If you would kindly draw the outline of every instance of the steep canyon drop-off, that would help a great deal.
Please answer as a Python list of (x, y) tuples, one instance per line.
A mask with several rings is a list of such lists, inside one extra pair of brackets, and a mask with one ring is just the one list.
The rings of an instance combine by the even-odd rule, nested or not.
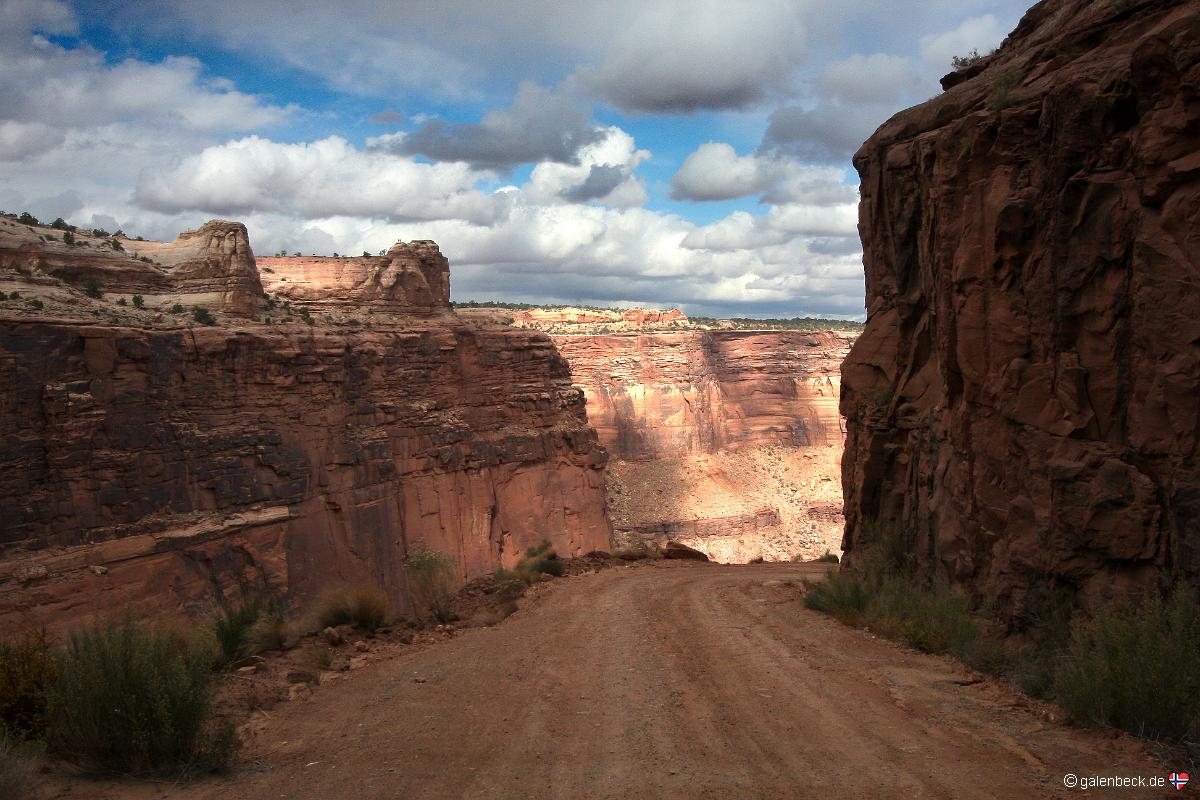
[[(406, 601), (402, 559), (417, 544), (450, 554), (464, 578), (513, 564), (527, 547), (548, 537), (564, 556), (608, 547), (610, 530), (604, 509), (603, 453), (586, 421), (582, 393), (571, 385), (567, 365), (542, 333), (505, 328), (476, 329), (448, 309), (448, 263), (431, 241), (399, 244), (382, 258), (275, 261), (260, 277), (298, 312), (313, 313), (315, 325), (275, 309), (272, 325), (244, 226), (214, 221), (170, 244), (124, 240), (125, 254), (45, 241), (7, 218), (0, 230), (0, 285), (23, 296), (5, 304), (0, 317), (0, 513), (6, 556), (0, 563), (0, 617), (8, 624), (71, 625), (98, 610), (128, 606), (161, 611), (204, 611), (223, 594), (269, 591), (299, 605), (328, 583), (381, 584), (401, 609)], [(183, 324), (184, 318), (157, 310), (198, 301), (226, 313), (215, 326)], [(145, 296), (145, 312), (114, 304), (136, 293)], [(94, 301), (78, 290), (87, 279), (105, 295)], [(32, 312), (25, 303), (36, 296), (46, 308)]]
[(1076, 590), (1091, 599), (1117, 586), (1200, 574), (1200, 472), (1196, 460), (1200, 421), (1200, 4), (1193, 2), (1095, 2), (1049, 0), (1033, 7), (997, 53), (945, 80), (946, 93), (885, 123), (854, 158), (861, 177), (860, 229), (865, 250), (869, 322), (844, 365), (841, 409), (849, 421), (843, 472), (847, 522), (845, 545), (852, 556), (888, 530), (909, 531), (919, 563), (994, 601), (1015, 620), (1039, 613), (1050, 590)]

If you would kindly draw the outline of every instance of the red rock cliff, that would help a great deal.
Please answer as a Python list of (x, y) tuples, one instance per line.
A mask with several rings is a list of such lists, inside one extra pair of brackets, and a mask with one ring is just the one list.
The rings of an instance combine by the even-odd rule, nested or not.
[(1092, 597), (1119, 582), (1142, 583), (1200, 571), (1200, 471), (1196, 459), (1200, 401), (1200, 3), (1163, 1), (1106, 3), (1048, 0), (1033, 7), (996, 55), (945, 80), (946, 93), (887, 122), (858, 152), (855, 162), (861, 176), (860, 231), (864, 242), (869, 320), (844, 365), (841, 406), (850, 430), (843, 466), (847, 525), (844, 546), (854, 555), (877, 531), (896, 526), (912, 533), (920, 562), (1019, 615), (1037, 607), (1045, 590), (1067, 587)]
[[(453, 556), (464, 579), (515, 563), (527, 547), (548, 538), (564, 556), (608, 547), (610, 528), (604, 506), (604, 453), (586, 422), (582, 393), (571, 385), (568, 366), (541, 332), (469, 327), (445, 307), (435, 316), (376, 315), (368, 328), (304, 322), (276, 308), (254, 321), (224, 317), (214, 326), (184, 324), (181, 317), (85, 297), (68, 287), (35, 283), (13, 270), (0, 271), (0, 284), (22, 290), (20, 300), (0, 303), (0, 444), (0, 627), (29, 623), (62, 626), (124, 603), (154, 611), (211, 610), (215, 593), (236, 594), (237, 589), (276, 591), (295, 608), (327, 583), (377, 582), (402, 609), (406, 601), (402, 559), (415, 542)], [(76, 308), (101, 314), (99, 324), (69, 320)], [(28, 305), (43, 297), (45, 310)]]
[(271, 257), (258, 259), (264, 284), (279, 299), (320, 308), (365, 306), (381, 310), (430, 311), (448, 308), (450, 291), (448, 261), (434, 242), (426, 240), (395, 244), (384, 256), (338, 257)]
[(840, 380), (839, 365), (853, 339), (848, 334), (775, 331), (763, 332), (697, 331), (693, 332), (553, 337), (558, 348), (570, 363), (574, 381), (586, 394), (588, 417), (609, 453), (624, 459), (640, 460), (714, 451), (739, 445), (840, 446), (845, 436), (837, 407)]

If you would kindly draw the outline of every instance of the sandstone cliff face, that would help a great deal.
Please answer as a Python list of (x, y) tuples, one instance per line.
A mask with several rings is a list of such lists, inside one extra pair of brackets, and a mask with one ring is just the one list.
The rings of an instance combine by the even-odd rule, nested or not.
[(896, 527), (912, 532), (920, 563), (1010, 610), (1017, 625), (1054, 589), (1078, 589), (1088, 599), (1118, 584), (1200, 573), (1200, 472), (1196, 460), (1200, 408), (1200, 3), (1163, 1), (1120, 3), (1048, 0), (1032, 8), (999, 52), (964, 73), (948, 77), (946, 94), (889, 120), (861, 149), (854, 160), (861, 176), (860, 231), (864, 240), (869, 321), (845, 363), (841, 404), (850, 429), (843, 469), (847, 524), (844, 547), (856, 553), (881, 529)]
[(366, 306), (374, 309), (409, 312), (442, 310), (448, 307), (450, 290), (448, 261), (433, 241), (420, 240), (394, 245), (385, 255), (338, 258), (314, 257), (273, 257), (257, 259), (265, 286), (277, 298), (302, 305), (321, 308)]
[[(113, 306), (111, 299), (81, 300), (68, 290), (35, 285), (15, 271), (0, 271), (2, 284), (22, 287), (22, 300), (0, 303), (0, 603), (0, 628), (24, 624), (69, 627), (88, 615), (124, 604), (150, 612), (204, 611), (240, 590), (271, 591), (295, 608), (329, 584), (371, 582), (383, 587), (400, 610), (407, 601), (402, 559), (418, 543), (452, 556), (463, 579), (515, 564), (526, 548), (548, 538), (564, 556), (607, 548), (611, 532), (604, 505), (604, 453), (586, 422), (582, 393), (571, 385), (568, 367), (543, 333), (505, 328), (478, 329), (462, 322), (444, 305), (432, 317), (383, 314), (368, 328), (307, 324), (277, 309), (262, 312), (258, 322), (230, 317), (217, 326), (185, 325), (179, 317), (124, 307), (104, 325), (52, 318), (51, 310)], [(217, 235), (224, 253), (248, 255), (250, 250)], [(23, 303), (40, 291), (47, 309), (31, 313)], [(435, 262), (436, 249), (418, 245), (416, 257)], [(437, 286), (437, 272), (423, 280)]]
[(840, 382), (840, 364), (853, 338), (834, 332), (813, 333), (792, 331), (750, 332), (698, 331), (675, 333), (553, 337), (558, 349), (570, 362), (573, 379), (586, 395), (589, 422), (595, 427), (603, 445), (617, 458), (640, 460), (719, 450), (744, 445), (775, 444), (806, 447), (841, 446), (844, 434), (837, 406)]
[(245, 226), (236, 222), (212, 220), (195, 230), (184, 231), (171, 243), (130, 240), (124, 240), (125, 249), (138, 256), (147, 257), (167, 267), (179, 299), (188, 299), (190, 303), (210, 306), (235, 313), (250, 314), (264, 305), (263, 290)]
[(44, 286), (50, 290), (91, 287), (113, 298), (141, 295), (148, 306), (167, 308), (178, 303), (246, 317), (264, 306), (265, 300), (245, 228), (241, 223), (213, 220), (193, 231), (184, 232), (172, 243), (133, 240), (122, 236), (96, 237), (79, 230), (72, 234), (76, 244), (67, 244), (64, 232), (46, 227), (20, 225), (10, 218), (0, 218), (0, 278), (15, 281), (14, 289), (23, 285)]
[(743, 332), (699, 331), (612, 335), (555, 335), (553, 340), (571, 365), (573, 380), (586, 396), (588, 418), (614, 460), (607, 472), (608, 498), (616, 545), (677, 540), (725, 562), (819, 557), (841, 539), (841, 495), (836, 481), (845, 431), (836, 406), (840, 381), (839, 366), (853, 338), (842, 333), (785, 331)]
[(458, 312), (465, 317), (491, 323), (511, 324), (517, 327), (537, 329), (553, 334), (595, 334), (642, 331), (670, 331), (696, 328), (683, 312), (677, 309), (660, 310), (635, 308), (626, 310), (570, 307), (558, 308), (525, 308), (511, 309), (484, 307), (459, 306)]

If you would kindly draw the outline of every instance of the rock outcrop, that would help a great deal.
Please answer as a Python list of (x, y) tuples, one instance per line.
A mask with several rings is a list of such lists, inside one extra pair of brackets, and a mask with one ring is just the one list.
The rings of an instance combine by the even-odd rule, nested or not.
[(551, 337), (571, 365), (573, 380), (586, 396), (588, 417), (614, 461), (608, 472), (609, 507), (617, 545), (676, 539), (721, 561), (742, 562), (757, 558), (776, 560), (819, 556), (841, 539), (840, 494), (835, 480), (845, 432), (837, 408), (841, 363), (854, 337), (833, 332), (769, 331), (702, 331), (611, 335), (556, 335)]
[(84, 289), (128, 300), (139, 294), (148, 305), (166, 308), (178, 303), (246, 317), (266, 304), (245, 227), (240, 223), (214, 220), (167, 243), (130, 239), (124, 236), (95, 236), (83, 231), (64, 231), (42, 226), (23, 225), (6, 216), (0, 219), (0, 278), (8, 278), (17, 288), (25, 285)]
[[(0, 302), (0, 598), (0, 628), (26, 624), (66, 627), (99, 610), (125, 605), (149, 612), (205, 611), (241, 592), (271, 592), (295, 610), (330, 583), (374, 583), (384, 588), (400, 611), (408, 603), (402, 559), (419, 544), (451, 555), (463, 580), (517, 563), (526, 548), (548, 539), (564, 557), (608, 547), (611, 532), (604, 505), (604, 453), (586, 422), (582, 393), (571, 385), (568, 367), (544, 333), (506, 328), (476, 328), (455, 317), (443, 298), (437, 315), (380, 314), (367, 326), (335, 325), (278, 309), (262, 310), (257, 321), (228, 316), (217, 325), (192, 325), (189, 318), (117, 305), (111, 294), (93, 300), (68, 287), (43, 285), (16, 271), (0, 270), (0, 284), (21, 287), (21, 299)], [(421, 280), (443, 292), (436, 248), (419, 243), (394, 249), (388, 266), (409, 256), (435, 268)], [(236, 230), (205, 228), (203, 252), (250, 257)], [(167, 245), (145, 247), (178, 266), (198, 263)], [(92, 324), (66, 318), (91, 311)], [(31, 309), (34, 296), (45, 298), (45, 308)], [(189, 279), (208, 281), (199, 267)]]
[(532, 308), (498, 308), (486, 306), (461, 306), (458, 312), (466, 317), (514, 325), (523, 328), (532, 328), (554, 334), (589, 334), (646, 331), (670, 331), (696, 328), (681, 310), (579, 308), (574, 307)]
[(1200, 421), (1200, 3), (1048, 0), (1033, 7), (996, 54), (945, 81), (946, 93), (885, 123), (854, 158), (861, 177), (860, 227), (865, 253), (869, 323), (844, 364), (841, 406), (850, 430), (843, 466), (847, 524), (844, 546), (854, 558), (880, 530), (905, 530), (921, 563), (1009, 612), (1014, 625), (1039, 612), (1049, 592), (1075, 590), (1086, 601), (1120, 586), (1200, 574), (1200, 470), (1196, 458)]
[(699, 331), (635, 335), (554, 336), (555, 345), (570, 363), (574, 381), (586, 394), (589, 420), (610, 453), (625, 460), (641, 460), (720, 450), (745, 445), (775, 444), (806, 447), (841, 446), (845, 434), (836, 404), (840, 388), (840, 364), (854, 338), (845, 333), (784, 331), (759, 332)]
[(167, 267), (177, 296), (170, 299), (217, 308), (233, 313), (250, 314), (264, 306), (264, 293), (245, 226), (237, 222), (211, 220), (195, 230), (186, 231), (169, 243), (123, 239), (124, 248), (136, 256), (148, 258)]
[(259, 257), (258, 263), (266, 289), (278, 299), (304, 306), (322, 309), (334, 307), (427, 313), (448, 308), (450, 292), (449, 265), (436, 243), (426, 240), (397, 243), (382, 256), (340, 257)]

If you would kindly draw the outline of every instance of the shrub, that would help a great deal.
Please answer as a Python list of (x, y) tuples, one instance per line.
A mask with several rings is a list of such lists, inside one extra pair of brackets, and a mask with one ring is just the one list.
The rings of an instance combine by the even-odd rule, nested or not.
[(174, 314), (180, 314), (184, 313), (185, 309), (183, 305), (179, 303), (176, 303), (170, 308), (169, 313)]
[(267, 609), (249, 629), (246, 639), (249, 653), (254, 654), (283, 649), (288, 636), (288, 628), (281, 614), (272, 609)]
[(438, 622), (443, 623), (453, 621), (453, 615), (450, 607), (453, 596), (453, 567), (449, 557), (439, 552), (420, 547), (409, 554), (404, 564), (414, 608), (420, 613), (427, 612)]
[(8, 299), (9, 299), (6, 293), (2, 291), (0, 291), (0, 301), (4, 301)]
[(48, 694), (58, 672), (58, 658), (53, 641), (44, 630), (30, 630), (0, 644), (0, 734), (6, 733), (21, 739), (44, 739), (47, 728), (47, 712)]
[(553, 549), (551, 543), (546, 539), (538, 545), (527, 548), (525, 557), (516, 567), (516, 573), (528, 583), (539, 574), (543, 573), (558, 577), (564, 574), (565, 566)]
[(144, 300), (143, 296), (139, 294), (135, 294), (132, 298), (132, 304), (134, 308), (139, 309), (144, 308)]
[(37, 226), (41, 224), (38, 219), (27, 212), (22, 212), (17, 219), (19, 223), (32, 226)]
[(345, 624), (351, 624), (371, 634), (386, 620), (388, 609), (387, 596), (379, 588), (372, 586), (361, 586), (352, 588), (342, 588), (325, 591), (318, 599), (315, 611), (315, 618), (319, 628), (332, 627)]
[(1053, 697), (1077, 720), (1118, 727), (1136, 734), (1156, 738), (1193, 739), (1200, 734), (1200, 609), (1195, 590), (1180, 583), (1165, 600), (1156, 592), (1135, 602), (1118, 602), (1100, 610), (1094, 617), (1075, 626), (1053, 676)]
[(60, 230), (66, 231), (70, 231), (70, 226), (60, 217), (51, 222), (49, 227)]
[(928, 581), (915, 574), (912, 555), (913, 539), (903, 531), (871, 527), (864, 530), (864, 552), (857, 563), (829, 573), (825, 581), (810, 586), (805, 598), (807, 608), (830, 614), (848, 624), (865, 627), (879, 634), (904, 641), (925, 652), (951, 654), (970, 662), (985, 649), (978, 625), (971, 615), (968, 602), (941, 580)]
[(502, 600), (513, 600), (522, 595), (526, 588), (527, 584), (523, 577), (512, 570), (500, 569), (493, 574), (493, 580), (495, 584), (497, 597)]
[(1018, 76), (1011, 72), (1005, 72), (997, 77), (992, 84), (987, 104), (989, 109), (997, 112), (1010, 105), (1011, 101), (1010, 97), (1011, 91), (1019, 81)]
[(108, 239), (108, 243), (114, 251), (123, 251), (124, 248), (116, 238)]
[(840, 562), (839, 556), (833, 553), (828, 548), (825, 553), (816, 559), (817, 562), (822, 563), (831, 563), (836, 564)]
[(62, 237), (63, 242), (68, 245), (72, 245), (76, 244), (74, 234), (69, 230), (65, 230)]
[(40, 766), (41, 754), (39, 747), (27, 742), (21, 742), (5, 733), (0, 731), (0, 798), (11, 798), (15, 800), (32, 796), (33, 789)]
[(30, 299), (28, 303), (30, 307), (36, 310), (42, 310), (44, 307), (44, 303), (39, 299)]
[(128, 773), (174, 772), (225, 766), (237, 748), (237, 738), (229, 726), (213, 726), (210, 720), (215, 679), (210, 648), (166, 629), (148, 627), (126, 616), (118, 620), (94, 626), (72, 634), (59, 677), (50, 694), (50, 747), (65, 758), (87, 768)]
[(117, 299), (116, 304), (120, 306), (124, 306), (128, 303), (127, 302), (124, 297)]
[(242, 602), (238, 607), (223, 610), (213, 622), (213, 630), (220, 649), (217, 661), (217, 666), (226, 666), (250, 655), (251, 651), (248, 640), (250, 631), (262, 614), (262, 602), (255, 597)]
[(14, 291), (9, 295), (9, 299), (14, 300), (18, 300), (21, 296), (19, 292)]
[(984, 58), (986, 54), (981, 54), (977, 48), (970, 51), (966, 56), (953, 56), (951, 60), (952, 66), (956, 71), (960, 71), (974, 65)]
[(94, 278), (88, 278), (85, 283), (84, 293), (88, 298), (98, 299), (102, 297), (102, 294)]
[(563, 562), (557, 558), (556, 554), (551, 553), (549, 556), (536, 559), (532, 563), (529, 568), (531, 572), (535, 574), (542, 573), (549, 574), (556, 577), (560, 577), (564, 574), (565, 566)]
[(205, 325), (216, 325), (216, 320), (205, 306), (195, 306), (192, 311), (192, 318), (198, 323)]

